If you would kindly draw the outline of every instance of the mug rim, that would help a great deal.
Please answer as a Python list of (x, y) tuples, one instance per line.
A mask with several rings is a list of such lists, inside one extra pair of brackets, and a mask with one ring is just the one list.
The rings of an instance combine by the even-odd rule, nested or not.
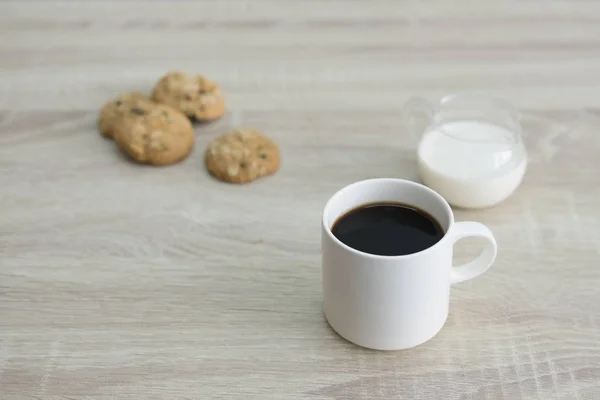
[[(339, 189), (328, 199), (322, 213), (322, 228), (333, 242), (354, 254), (367, 258), (381, 260), (403, 260), (422, 255), (430, 251), (439, 246), (446, 241), (454, 224), (454, 215), (448, 202), (437, 192), (423, 184), (414, 181), (398, 178), (372, 178), (354, 182)], [(340, 193), (356, 185), (368, 183), (398, 183), (407, 184), (412, 187), (418, 187), (437, 199), (442, 205), (449, 218), (449, 222), (448, 227), (444, 233), (443, 237), (435, 244), (423, 250), (413, 253), (402, 255), (389, 256), (385, 255), (380, 255), (364, 252), (351, 247), (340, 241), (332, 232), (326, 220), (331, 203)], [(353, 208), (344, 211), (341, 215), (346, 212)]]

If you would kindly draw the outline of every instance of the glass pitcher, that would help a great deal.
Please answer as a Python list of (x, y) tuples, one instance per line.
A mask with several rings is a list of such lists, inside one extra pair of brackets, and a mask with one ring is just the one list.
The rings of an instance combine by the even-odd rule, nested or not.
[(443, 97), (436, 105), (420, 98), (411, 98), (402, 109), (403, 122), (412, 138), (418, 138), (418, 155), (420, 176), (422, 181), (445, 197), (453, 205), (471, 208), (478, 208), (493, 205), (509, 196), (521, 182), (527, 165), (527, 154), (523, 141), (519, 112), (510, 104), (502, 100), (486, 96), (458, 94)]

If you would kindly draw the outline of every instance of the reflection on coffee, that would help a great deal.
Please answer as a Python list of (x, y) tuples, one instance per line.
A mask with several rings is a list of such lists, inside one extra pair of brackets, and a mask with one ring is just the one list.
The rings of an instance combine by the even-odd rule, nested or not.
[(398, 256), (416, 253), (424, 250), (434, 245), (444, 236), (444, 232), (439, 222), (429, 214), (413, 206), (400, 203), (373, 203), (360, 206), (347, 212), (336, 220), (331, 229), (334, 236), (343, 243), (359, 251), (376, 255), (389, 256)]

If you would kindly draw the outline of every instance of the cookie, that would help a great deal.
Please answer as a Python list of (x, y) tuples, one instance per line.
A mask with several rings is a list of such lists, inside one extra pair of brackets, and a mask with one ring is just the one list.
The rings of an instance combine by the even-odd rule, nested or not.
[(119, 148), (137, 162), (159, 166), (171, 164), (181, 161), (188, 156), (194, 146), (194, 134), (192, 125), (188, 118), (176, 110), (166, 105), (154, 104), (139, 113), (128, 114), (116, 124), (114, 131), (114, 138)]
[(115, 126), (126, 114), (138, 112), (138, 109), (144, 109), (152, 103), (148, 96), (138, 92), (122, 93), (116, 98), (107, 103), (102, 107), (97, 121), (99, 130), (102, 136), (112, 138)]
[(161, 78), (154, 87), (152, 95), (153, 100), (160, 103), (166, 104), (180, 111), (190, 118), (200, 121), (207, 121), (216, 119), (224, 115), (225, 111), (225, 105), (223, 96), (220, 87), (215, 83), (207, 79), (201, 75), (188, 75), (182, 72), (170, 72)]
[(247, 183), (276, 172), (280, 165), (280, 152), (278, 146), (270, 139), (261, 133), (251, 129), (237, 129), (217, 138), (209, 144), (205, 152), (205, 163), (208, 170), (219, 180), (234, 183)]

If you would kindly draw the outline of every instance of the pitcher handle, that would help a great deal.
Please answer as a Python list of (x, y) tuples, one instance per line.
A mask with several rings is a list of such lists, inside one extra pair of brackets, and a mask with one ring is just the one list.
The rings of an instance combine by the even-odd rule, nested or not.
[(426, 99), (419, 97), (412, 97), (406, 102), (402, 108), (401, 113), (402, 120), (405, 130), (411, 138), (418, 140), (432, 122), (435, 112), (435, 106)]
[(577, 140), (579, 135), (586, 130), (581, 114), (567, 118), (565, 122), (551, 116), (538, 115), (532, 112), (521, 112), (519, 115), (519, 122), (521, 129), (521, 140), (527, 139), (536, 150), (530, 155), (534, 160), (547, 162), (553, 159), (560, 151), (565, 142)]

